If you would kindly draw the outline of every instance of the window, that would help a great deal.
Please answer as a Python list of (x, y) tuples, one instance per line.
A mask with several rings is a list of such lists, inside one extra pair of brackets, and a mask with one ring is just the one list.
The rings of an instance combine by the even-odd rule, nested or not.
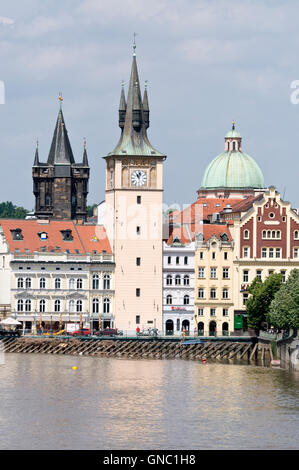
[(43, 299), (42, 298), (39, 302), (39, 311), (40, 313), (44, 313), (45, 311), (46, 301)]
[(136, 297), (140, 297), (140, 288), (136, 288)]
[(204, 298), (204, 289), (203, 288), (199, 288), (198, 291), (198, 298)]
[(70, 313), (74, 313), (75, 311), (75, 302), (74, 300), (70, 300), (69, 303), (69, 311)]
[(273, 258), (274, 256), (274, 249), (273, 248), (269, 248), (269, 258)]
[(179, 257), (176, 257), (176, 264), (179, 265)]
[(17, 306), (17, 311), (19, 312), (23, 312), (24, 307), (24, 303), (22, 299), (20, 299), (19, 301), (18, 299)]
[(198, 278), (203, 279), (204, 277), (204, 268), (198, 268)]
[(39, 285), (40, 289), (45, 289), (46, 287), (46, 279), (44, 278), (40, 278)]
[(171, 275), (167, 275), (166, 280), (166, 285), (172, 285), (172, 276)]
[(243, 250), (243, 257), (246, 258), (248, 257), (249, 253), (249, 248), (248, 247), (244, 247)]
[(188, 258), (186, 255), (184, 258), (184, 264), (187, 265), (188, 265)]
[(25, 283), (26, 289), (30, 289), (31, 287), (32, 281), (31, 283), (31, 278), (26, 278)]
[(248, 299), (248, 293), (244, 293), (243, 296), (243, 306), (246, 306), (246, 303)]
[(141, 227), (139, 225), (138, 227), (137, 225), (136, 230), (137, 235), (140, 235), (141, 231)]
[(9, 231), (11, 231), (12, 239), (15, 241), (23, 240), (22, 230), (18, 228), (17, 229), (11, 230)]
[(210, 275), (211, 279), (216, 279), (217, 275), (217, 268), (213, 267), (210, 269)]
[(227, 317), (228, 315), (228, 309), (227, 308), (223, 308), (223, 316)]
[(106, 274), (104, 275), (103, 286), (104, 290), (109, 290), (110, 288), (110, 275)]
[(17, 287), (19, 288), (23, 288), (24, 286), (24, 279), (22, 278), (18, 278), (17, 283)]
[(69, 289), (75, 289), (75, 279), (71, 278), (69, 281)]
[(203, 252), (201, 251), (199, 255), (200, 255), (200, 259), (203, 259)]
[(175, 278), (175, 285), (180, 285), (181, 283), (181, 279), (180, 275), (176, 275)]
[(256, 276), (258, 279), (262, 279), (262, 270), (257, 270), (256, 272)]
[(223, 288), (222, 293), (222, 298), (224, 299), (228, 299), (228, 288)]
[(198, 316), (203, 316), (204, 312), (204, 309), (202, 308), (198, 308)]
[(180, 331), (180, 319), (177, 319), (176, 328), (177, 331)]
[(139, 194), (137, 197), (137, 204), (141, 204), (141, 197)]
[(250, 234), (249, 230), (245, 230), (244, 233), (244, 239), (249, 239), (249, 234)]
[(281, 248), (276, 248), (275, 253), (276, 258), (281, 258)]
[(297, 248), (294, 248), (294, 258), (299, 258), (299, 248), (295, 247)]
[(168, 256), (168, 264), (171, 264), (171, 258), (172, 257)]
[(77, 314), (78, 312), (82, 312), (82, 307), (83, 305), (82, 300), (77, 300), (76, 305), (76, 310)]
[(103, 303), (103, 313), (106, 314), (110, 313), (110, 299), (108, 298), (104, 298)]
[(55, 278), (55, 289), (60, 289), (61, 287), (61, 279), (59, 278)]
[(54, 311), (56, 312), (60, 312), (61, 305), (61, 301), (59, 300), (55, 300), (54, 305)]
[(166, 304), (168, 305), (172, 305), (172, 295), (168, 294), (170, 295), (167, 295), (166, 300)]
[(65, 230), (62, 230), (60, 231), (62, 236), (63, 241), (73, 241), (72, 231), (69, 229)]
[(190, 282), (190, 279), (188, 275), (185, 275), (184, 278), (184, 284), (185, 286), (189, 286)]
[(138, 257), (136, 259), (136, 265), (139, 266), (141, 265), (141, 259), (142, 258)]
[(266, 258), (267, 256), (267, 248), (262, 248), (262, 258)]
[(136, 324), (140, 324), (140, 315), (136, 315)]
[(184, 298), (184, 305), (189, 305), (190, 300), (189, 295), (185, 295)]
[(294, 233), (294, 239), (299, 239), (299, 231), (297, 230), (295, 230)]
[(223, 268), (223, 279), (229, 279), (229, 268)]
[(95, 313), (98, 314), (99, 312), (99, 300), (98, 298), (94, 298), (92, 302), (92, 311), (95, 315)]
[(248, 270), (244, 270), (243, 273), (243, 282), (244, 282), (248, 283), (249, 281), (249, 272)]
[(77, 289), (82, 289), (83, 287), (83, 282), (82, 278), (78, 278), (77, 281), (76, 286), (77, 284)]
[(228, 258), (228, 252), (224, 252), (224, 260), (227, 260)]
[(280, 272), (282, 275), (282, 282), (284, 282), (285, 284), (286, 280), (286, 271), (285, 270), (281, 270)]
[(212, 252), (212, 258), (213, 260), (216, 259), (216, 252)]
[(216, 309), (215, 308), (211, 308), (210, 311), (210, 316), (214, 316), (212, 317), (216, 316)]
[(211, 288), (210, 291), (210, 298), (212, 299), (216, 299), (216, 288)]
[[(92, 289), (94, 290), (98, 290), (99, 288), (99, 278), (98, 274), (94, 274), (92, 277)], [(71, 280), (74, 281), (74, 279)]]
[(25, 310), (26, 312), (30, 312), (31, 310), (31, 300), (27, 299), (25, 302)]

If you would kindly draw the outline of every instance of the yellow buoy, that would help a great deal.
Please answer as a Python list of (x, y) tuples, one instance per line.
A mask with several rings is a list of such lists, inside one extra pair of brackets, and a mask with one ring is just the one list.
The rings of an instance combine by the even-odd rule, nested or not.
[(73, 371), (74, 370), (77, 370), (79, 368), (76, 366), (72, 366)]

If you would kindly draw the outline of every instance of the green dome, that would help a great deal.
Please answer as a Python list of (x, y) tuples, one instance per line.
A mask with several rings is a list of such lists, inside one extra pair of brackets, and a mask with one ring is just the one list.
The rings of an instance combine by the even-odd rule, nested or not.
[[(214, 189), (219, 188), (242, 189), (253, 189), (264, 188), (264, 180), (262, 172), (256, 162), (248, 155), (240, 151), (226, 151), (217, 156), (207, 167), (203, 177), (201, 189)], [(236, 136), (227, 136), (228, 137), (238, 137)]]

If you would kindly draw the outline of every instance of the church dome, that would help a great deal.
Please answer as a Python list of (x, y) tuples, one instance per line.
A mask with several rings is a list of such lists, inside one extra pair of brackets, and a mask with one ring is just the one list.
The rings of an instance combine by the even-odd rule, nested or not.
[(243, 152), (241, 146), (241, 136), (235, 129), (235, 125), (233, 122), (232, 130), (225, 135), (225, 151), (212, 160), (206, 169), (202, 180), (201, 189), (227, 189), (260, 189), (264, 188), (264, 177), (259, 167), (253, 158)]

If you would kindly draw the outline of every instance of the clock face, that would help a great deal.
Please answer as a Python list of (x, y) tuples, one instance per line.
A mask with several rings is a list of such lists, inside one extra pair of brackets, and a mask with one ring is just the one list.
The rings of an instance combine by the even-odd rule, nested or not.
[(131, 180), (133, 185), (136, 186), (141, 186), (145, 185), (147, 180), (147, 176), (145, 172), (141, 170), (135, 170), (131, 175)]

